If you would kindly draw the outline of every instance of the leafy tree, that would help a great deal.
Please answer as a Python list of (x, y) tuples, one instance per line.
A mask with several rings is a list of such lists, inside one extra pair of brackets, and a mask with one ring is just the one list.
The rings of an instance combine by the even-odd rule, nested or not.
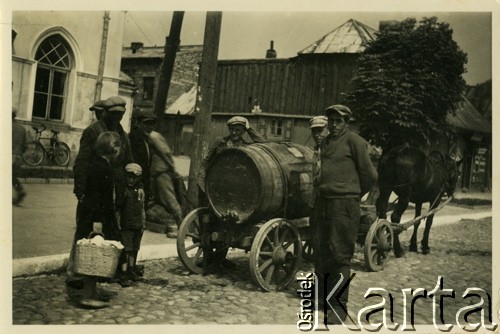
[(461, 75), (466, 71), (467, 56), (452, 38), (452, 30), (447, 23), (438, 22), (436, 17), (422, 19), (419, 23), (413, 17), (391, 25), (378, 32), (375, 39), (367, 44), (366, 51), (359, 57), (357, 69), (350, 83), (350, 90), (346, 97), (346, 102), (351, 107), (360, 126), (361, 135), (372, 143), (384, 149), (402, 143), (426, 147), (437, 134), (452, 133), (446, 122), (447, 114), (453, 112), (465, 87), (465, 82)]

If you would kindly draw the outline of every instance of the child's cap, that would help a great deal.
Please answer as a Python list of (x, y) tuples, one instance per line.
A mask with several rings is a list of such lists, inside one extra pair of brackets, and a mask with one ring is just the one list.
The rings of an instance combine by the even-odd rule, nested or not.
[(136, 163), (130, 163), (125, 166), (125, 171), (128, 172), (132, 173), (138, 176), (141, 175), (142, 175), (142, 170), (141, 166)]

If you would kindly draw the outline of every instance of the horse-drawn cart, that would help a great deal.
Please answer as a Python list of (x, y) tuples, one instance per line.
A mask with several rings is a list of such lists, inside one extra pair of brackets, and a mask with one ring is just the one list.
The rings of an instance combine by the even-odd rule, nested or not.
[[(274, 291), (286, 288), (295, 278), (303, 257), (310, 258), (312, 254), (311, 232), (309, 226), (309, 202), (312, 192), (313, 152), (310, 148), (295, 144), (281, 143), (260, 143), (242, 147), (226, 149), (215, 157), (206, 171), (205, 190), (210, 206), (197, 208), (189, 213), (180, 225), (177, 240), (177, 249), (180, 260), (191, 272), (200, 274), (205, 272), (210, 261), (224, 259), (229, 248), (238, 248), (249, 252), (250, 273), (256, 284), (266, 291)], [(382, 219), (376, 219), (371, 215), (367, 214), (362, 216), (358, 242), (364, 245), (365, 261), (369, 269), (373, 271), (381, 270), (393, 246), (395, 229), (404, 228), (405, 224), (396, 226)]]

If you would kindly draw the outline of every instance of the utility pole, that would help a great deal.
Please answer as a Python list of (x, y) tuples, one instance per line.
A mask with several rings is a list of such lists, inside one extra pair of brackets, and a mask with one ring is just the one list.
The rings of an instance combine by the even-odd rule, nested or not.
[(106, 54), (108, 35), (110, 16), (110, 12), (105, 10), (103, 20), (103, 31), (101, 41), (101, 45), (97, 77), (95, 90), (94, 97), (94, 102), (95, 102), (101, 99), (101, 95), (103, 83), (103, 76), (105, 64)]
[(199, 75), (199, 81), (195, 109), (195, 118), (193, 130), (193, 139), (188, 185), (188, 203), (193, 206), (197, 206), (198, 200), (198, 175), (202, 160), (206, 154), (208, 149), (208, 141), (211, 125), (212, 110), (214, 98), (216, 74), (219, 45), (222, 15), (222, 12), (207, 12), (204, 36), (203, 51)]
[(164, 50), (165, 54), (162, 65), (154, 106), (154, 112), (158, 118), (157, 129), (161, 129), (163, 121), (167, 97), (177, 51), (180, 43), (180, 35), (184, 13), (183, 11), (175, 11), (173, 14), (169, 35), (166, 39), (166, 44)]

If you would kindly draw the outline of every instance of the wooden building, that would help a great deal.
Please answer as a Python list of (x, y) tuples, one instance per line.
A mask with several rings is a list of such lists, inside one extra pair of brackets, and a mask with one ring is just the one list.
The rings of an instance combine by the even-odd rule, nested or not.
[(456, 130), (457, 136), (457, 144), (459, 149), (463, 155), (463, 160), (460, 166), (461, 172), (461, 178), (458, 185), (463, 191), (491, 191), (492, 157), (492, 125), (478, 111), (464, 95), (454, 114), (448, 115), (447, 120)]
[[(161, 69), (162, 64), (165, 54), (164, 47), (152, 46), (144, 46), (142, 42), (132, 42), (130, 46), (122, 47), (122, 55), (121, 70), (133, 79), (137, 87), (137, 92), (134, 98), (134, 103), (135, 109), (153, 111), (156, 95), (160, 79)], [(183, 94), (187, 92), (197, 84), (197, 80), (198, 72), (203, 46), (199, 45), (189, 45), (185, 46), (180, 46), (177, 53), (169, 89), (169, 93), (167, 99), (167, 108)]]
[[(355, 67), (356, 60), (365, 48), (364, 43), (374, 38), (375, 29), (351, 19), (300, 51), (296, 57), (276, 60), (272, 41), (265, 59), (231, 60), (218, 60), (210, 143), (216, 138), (227, 134), (225, 123), (232, 115), (241, 115), (249, 118), (250, 124), (270, 141), (290, 141), (305, 145), (312, 145), (308, 123), (311, 117), (322, 113), (327, 106), (342, 102), (342, 93), (346, 92)], [(166, 110), (167, 126), (166, 136), (177, 154), (189, 154), (189, 141), (192, 131), (196, 89), (194, 88), (183, 95)]]

